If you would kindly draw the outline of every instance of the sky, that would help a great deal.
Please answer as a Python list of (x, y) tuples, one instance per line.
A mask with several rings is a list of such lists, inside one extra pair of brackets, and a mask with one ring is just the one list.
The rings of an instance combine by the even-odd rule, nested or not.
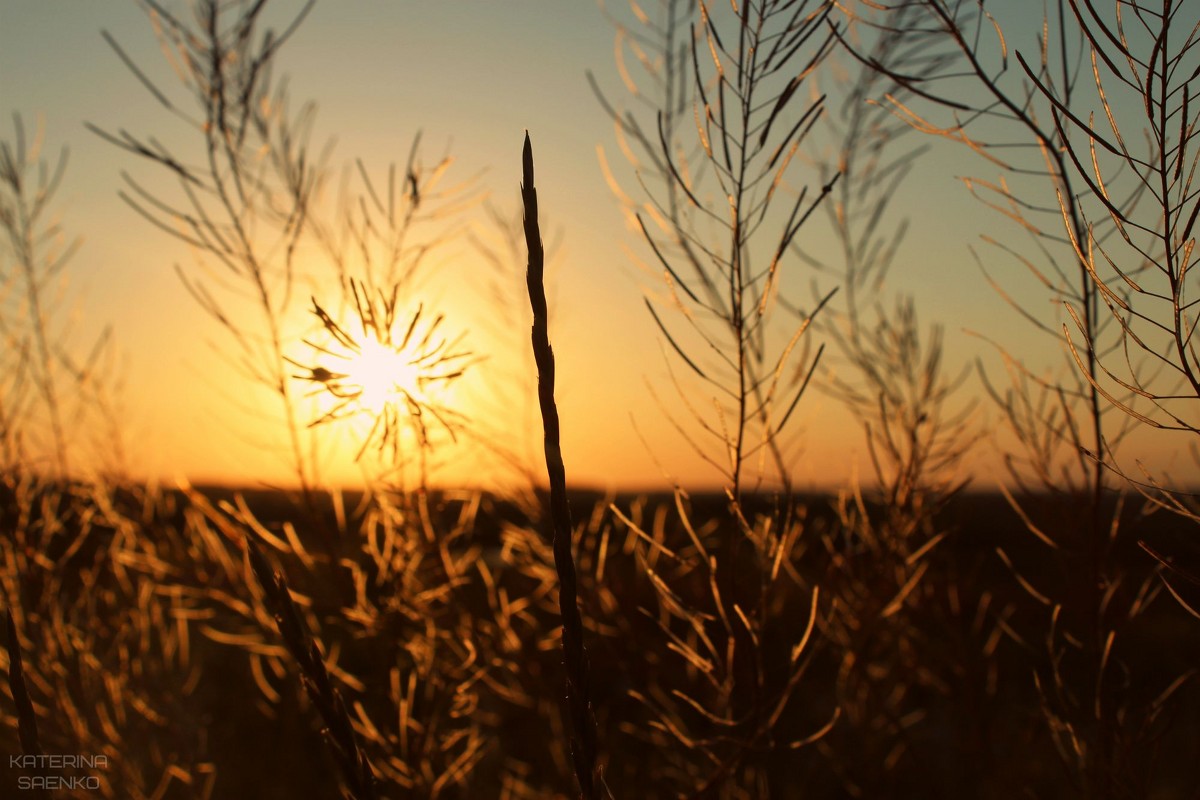
[[(471, 190), (511, 218), (518, 210), (521, 143), (526, 130), (533, 141), (544, 232), (560, 244), (551, 265), (552, 340), (558, 362), (558, 393), (568, 477), (575, 484), (609, 488), (720, 484), (720, 476), (693, 455), (652, 395), (669, 385), (666, 350), (642, 298), (661, 291), (661, 279), (635, 263), (650, 256), (604, 179), (601, 152), (631, 197), (640, 189), (624, 163), (612, 123), (589, 87), (587, 71), (619, 102), (624, 90), (614, 62), (615, 29), (604, 9), (589, 0), (426, 1), (356, 0), (319, 3), (281, 53), (276, 75), (287, 75), (293, 103), (316, 103), (313, 143), (334, 142), (328, 162), (335, 173), (358, 158), (378, 177), (392, 160), (402, 163), (418, 130), (426, 165), (453, 156), (447, 182), (470, 181)], [(20, 113), (28, 129), (44, 126), (47, 154), (70, 148), (69, 167), (53, 208), (65, 231), (83, 242), (64, 277), (77, 342), (111, 324), (118, 352), (124, 427), (134, 472), (155, 479), (286, 484), (289, 473), (273, 399), (236, 377), (217, 353), (231, 350), (227, 337), (187, 292), (174, 267), (198, 277), (196, 253), (136, 215), (117, 195), (125, 171), (155, 191), (174, 192), (159, 170), (93, 135), (84, 124), (158, 138), (193, 162), (199, 158), (198, 139), (152, 99), (100, 35), (106, 30), (155, 82), (170, 88), (174, 80), (145, 14), (132, 0), (5, 0), (0, 5), (0, 137), (12, 137), (11, 113)], [(1061, 346), (1034, 336), (984, 279), (970, 251), (982, 233), (1004, 230), (994, 214), (971, 200), (958, 175), (991, 173), (961, 148), (937, 145), (899, 193), (897, 206), (909, 213), (911, 229), (892, 271), (891, 286), (914, 295), (921, 318), (944, 326), (950, 372), (982, 362), (998, 376), (1003, 362), (976, 333), (1001, 341), (1031, 363), (1059, 363)], [(475, 205), (432, 258), (420, 298), (487, 359), (471, 369), (452, 398), (483, 430), (504, 428), (509, 446), (535, 462), (539, 443), (531, 410), (533, 376), (521, 373), (528, 318), (488, 304), (489, 269), (470, 245), (467, 232), (490, 236), (480, 205)], [(800, 488), (831, 488), (869, 470), (861, 427), (836, 399), (811, 390), (794, 417), (794, 479)], [(352, 483), (365, 467), (352, 461), (361, 426), (323, 427), (323, 472), (330, 481)], [(488, 483), (500, 480), (504, 466), (447, 444), (435, 456), (445, 483)], [(315, 247), (300, 255), (307, 282), (286, 317), (293, 331), (312, 325), (306, 290), (321, 291), (330, 271)], [(996, 449), (986, 436), (966, 466), (985, 487), (998, 475)], [(1053, 322), (1057, 312), (1019, 276), (1013, 276), (1008, 291)], [(833, 247), (827, 220), (818, 213), (801, 234), (810, 253)], [(1174, 441), (1145, 445), (1162, 465), (1183, 463)], [(504, 398), (489, 398), (486, 370), (514, 381)], [(985, 431), (997, 430), (997, 412), (982, 402), (974, 420)], [(807, 301), (811, 278), (796, 264), (790, 282)], [(276, 2), (271, 19), (284, 20), (300, 3)], [(632, 15), (613, 0), (611, 14), (632, 23)], [(296, 342), (291, 351), (302, 361), (312, 353)], [(691, 400), (707, 404), (703, 389), (690, 388)], [(521, 302), (519, 273), (507, 286)], [(972, 376), (963, 397), (980, 393)]]

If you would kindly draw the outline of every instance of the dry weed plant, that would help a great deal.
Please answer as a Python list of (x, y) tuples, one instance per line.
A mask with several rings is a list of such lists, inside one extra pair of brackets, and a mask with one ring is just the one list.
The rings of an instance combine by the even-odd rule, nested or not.
[[(216, 503), (189, 489), (182, 527), (145, 546), (154, 550), (137, 566), (180, 604), (181, 637), (195, 624), (207, 640), (244, 651), (267, 705), (280, 702), (289, 658), (297, 663), (312, 701), (326, 725), (347, 789), (355, 796), (371, 796), (367, 755), (380, 776), (411, 796), (434, 796), (461, 786), (486, 750), (474, 712), (472, 688), (481, 677), (467, 628), (472, 612), (454, 593), (477, 552), (472, 546), (448, 556), (466, 534), (432, 529), (429, 501), (380, 488), (353, 532), (341, 520), (337, 539), (330, 540), (328, 526), (308, 517), (335, 557), (322, 561), (308, 554), (294, 525), (263, 525), (242, 497)], [(438, 187), (451, 161), (443, 158), (431, 172), (421, 167), (414, 141), (400, 190), (392, 167), (382, 196), (359, 161), (363, 190), (357, 202), (342, 201), (338, 225), (322, 224), (313, 213), (324, 170), (307, 147), (312, 107), (290, 117), (283, 85), (270, 79), (277, 51), (312, 7), (307, 3), (282, 35), (257, 33), (266, 3), (196, 3), (192, 24), (150, 1), (142, 5), (155, 22), (165, 52), (197, 105), (200, 117), (172, 102), (111, 38), (107, 41), (157, 100), (202, 135), (200, 166), (189, 166), (153, 140), (92, 130), (177, 176), (181, 200), (174, 206), (129, 178), (125, 198), (136, 211), (214, 260), (201, 281), (179, 274), (196, 300), (232, 337), (236, 370), (279, 395), (285, 413), (295, 475), (311, 512), (314, 506), (316, 470), (305, 444), (282, 321), (295, 286), (295, 256), (307, 231), (330, 255), (344, 291), (354, 302), (363, 336), (356, 341), (318, 304), (315, 312), (328, 333), (353, 352), (372, 336), (382, 348), (414, 349), (418, 385), (452, 380), (465, 364), (456, 343), (437, 340), (440, 317), (427, 322), (418, 310), (398, 334), (398, 293), (409, 285), (435, 241), (408, 242), (414, 225), (446, 212), (465, 193)], [(449, 413), (407, 392), (400, 410), (390, 403), (366, 442), (391, 449), (395, 467), (399, 425), (413, 423), (422, 441), (431, 423), (455, 427)], [(299, 576), (321, 603), (301, 622), (279, 578), (261, 560), (247, 561), (247, 543), (255, 541), (280, 551), (300, 566)], [(348, 402), (359, 400), (363, 388), (319, 365), (303, 377)], [(336, 664), (343, 644), (370, 664), (392, 664), (367, 685)], [(374, 690), (368, 708), (390, 708), (399, 724), (374, 726), (361, 703), (336, 701), (339, 692), (361, 692)], [(256, 305), (250, 312), (213, 294), (230, 281), (222, 266), (252, 291)], [(305, 641), (310, 631), (317, 642), (332, 627), (330, 656)], [(286, 646), (269, 641), (278, 624)], [(396, 630), (402, 620), (414, 630)], [(345, 714), (355, 708), (353, 727)]]
[[(829, 605), (818, 621), (825, 645), (836, 664), (836, 691), (844, 721), (817, 745), (851, 796), (874, 797), (888, 792), (927, 791), (928, 762), (941, 758), (945, 744), (928, 745), (938, 727), (949, 724), (965, 734), (956, 747), (982, 771), (980, 747), (970, 750), (989, 727), (978, 700), (990, 691), (985, 669), (972, 672), (971, 667), (989, 662), (996, 646), (995, 628), (984, 613), (991, 596), (959, 584), (967, 569), (945, 554), (944, 540), (957, 533), (944, 518), (947, 505), (965, 488), (964, 461), (977, 441), (972, 403), (962, 398), (963, 373), (947, 377), (943, 363), (943, 332), (936, 324), (923, 333), (912, 297), (900, 293), (889, 306), (888, 278), (906, 234), (907, 218), (893, 224), (895, 197), (928, 148), (908, 146), (910, 127), (869, 101), (879, 95), (903, 98), (910, 93), (878, 70), (849, 60), (853, 70), (833, 60), (822, 74), (840, 110), (823, 117), (823, 133), (834, 153), (818, 150), (812, 156), (825, 181), (834, 168), (842, 174), (824, 210), (840, 247), (831, 256), (793, 245), (805, 264), (838, 280), (839, 294), (815, 325), (832, 344), (834, 365), (816, 384), (845, 406), (862, 425), (871, 472), (837, 494), (835, 523), (822, 528), (824, 586)], [(932, 52), (890, 29), (871, 44), (872, 57), (895, 69), (901, 64), (922, 75), (946, 68), (946, 53)]]
[(444, 315), (423, 319), (423, 306), (418, 306), (406, 323), (396, 317), (400, 286), (394, 283), (390, 294), (372, 294), (367, 286), (349, 279), (355, 305), (353, 333), (347, 331), (313, 298), (313, 311), (331, 341), (326, 345), (309, 342), (319, 363), (307, 368), (285, 355), (286, 360), (306, 371), (293, 377), (310, 382), (334, 399), (333, 407), (308, 424), (313, 427), (345, 417), (365, 415), (372, 423), (355, 458), (357, 462), (369, 448), (375, 448), (392, 467), (391, 474), (400, 473), (403, 494), (403, 465), (410, 460), (405, 443), (406, 432), (415, 440), (418, 464), (418, 491), (425, 492), (428, 486), (427, 454), (433, 449), (435, 432), (442, 431), (453, 441), (466, 422), (462, 414), (438, 398), (438, 392), (461, 377), (478, 358), (463, 346), (464, 333), (445, 339), (441, 331)]
[[(793, 564), (805, 522), (791, 490), (792, 460), (785, 430), (821, 354), (809, 355), (807, 329), (827, 297), (798, 325), (782, 326), (774, 313), (780, 296), (794, 289), (784, 279), (798, 232), (838, 179), (834, 174), (814, 196), (793, 186), (797, 152), (823, 111), (823, 97), (808, 96), (809, 77), (827, 55), (834, 40), (826, 25), (829, 9), (824, 3), (772, 2), (723, 5), (666, 1), (651, 16), (633, 4), (638, 26), (618, 24), (618, 66), (635, 105), (629, 111), (609, 101), (593, 80), (646, 199), (634, 202), (614, 184), (652, 255), (650, 270), (663, 276), (663, 296), (645, 302), (662, 336), (677, 402), (657, 397), (668, 419), (698, 456), (720, 474), (728, 506), (720, 525), (699, 525), (686, 492), (676, 490), (677, 539), (665, 542), (661, 517), (649, 533), (636, 517), (615, 509), (628, 533), (623, 555), (634, 557), (644, 589), (643, 612), (653, 625), (618, 619), (639, 640), (658, 640), (629, 695), (646, 707), (621, 732), (664, 755), (653, 773), (665, 790), (684, 797), (767, 797), (788, 792), (783, 775), (800, 763), (796, 751), (820, 738), (833, 722), (810, 713), (796, 713), (817, 606), (817, 589), (798, 575)], [(764, 488), (778, 492), (773, 509), (755, 511), (747, 499)], [(613, 764), (638, 782), (652, 779), (644, 764)]]
[[(808, 374), (815, 359), (801, 359), (807, 321), (789, 330), (773, 323), (772, 311), (783, 288), (783, 262), (799, 230), (836, 181), (836, 175), (813, 196), (791, 185), (795, 154), (823, 110), (823, 97), (805, 99), (806, 80), (828, 52), (833, 38), (823, 28), (828, 11), (822, 4), (768, 2), (755, 9), (748, 3), (727, 19), (723, 8), (669, 1), (661, 6), (658, 22), (645, 18), (645, 31), (619, 27), (620, 41), (628, 43), (644, 74), (641, 87), (621, 63), (621, 71), (633, 99), (646, 107), (640, 114), (615, 108), (596, 85), (597, 94), (614, 120), (616, 132), (647, 198), (636, 203), (621, 191), (631, 222), (642, 232), (653, 257), (647, 269), (664, 279), (663, 297), (645, 303), (684, 375), (671, 379), (697, 431), (675, 424), (696, 455), (717, 470), (737, 504), (743, 492), (766, 486), (790, 490), (790, 472), (782, 432), (807, 382), (793, 380), (796, 371)], [(684, 391), (697, 388), (713, 397), (710, 409), (694, 404)], [(656, 308), (670, 309), (681, 316), (680, 325), (669, 325)]]
[[(1121, 493), (1106, 477), (1130, 425), (1113, 408), (1133, 408), (1149, 398), (1135, 386), (1118, 381), (1101, 364), (1130, 355), (1120, 315), (1106, 315), (1104, 305), (1124, 309), (1147, 271), (1141, 258), (1125, 263), (1090, 258), (1088, 251), (1126, 237), (1120, 220), (1141, 211), (1151, 182), (1132, 178), (1102, 190), (1102, 178), (1089, 183), (1082, 165), (1093, 162), (1098, 148), (1069, 133), (1071, 123), (1088, 132), (1093, 99), (1086, 91), (1089, 76), (1108, 63), (1102, 44), (1127, 43), (1092, 5), (1065, 1), (1049, 5), (1034, 48), (1014, 47), (989, 9), (971, 3), (930, 0), (905, 7), (920, 16), (901, 18), (894, 7), (877, 19), (877, 30), (901, 32), (925, 43), (930, 52), (954, 53), (956, 69), (929, 75), (891, 66), (858, 48), (861, 60), (913, 94), (911, 102), (889, 95), (878, 99), (918, 130), (963, 144), (982, 156), (999, 177), (964, 179), (970, 192), (1016, 224), (1030, 239), (1026, 250), (1001, 237), (983, 237), (1000, 255), (1015, 260), (1068, 316), (1089, 346), (1084, 351), (1071, 346), (1061, 323), (1026, 307), (985, 267), (990, 282), (1020, 315), (1062, 348), (1067, 368), (1045, 376), (999, 345), (1011, 384), (1002, 390), (984, 373), (985, 383), (1019, 449), (1007, 455), (1011, 486), (1005, 495), (1045, 550), (1041, 559), (1020, 564), (1008, 551), (1017, 545), (997, 547), (997, 554), (1031, 598), (1045, 607), (1043, 621), (1026, 628), (1006, 627), (1035, 657), (1035, 677), (1047, 734), (1076, 790), (1088, 797), (1144, 796), (1152, 782), (1154, 753), (1163, 731), (1161, 711), (1183, 676), (1171, 675), (1147, 697), (1131, 651), (1156, 592), (1146, 581), (1145, 571), (1129, 570), (1122, 551), (1131, 535)], [(1132, 68), (1141, 58), (1157, 62), (1166, 37), (1166, 15), (1139, 8), (1139, 26), (1159, 18), (1163, 32), (1125, 50)], [(1113, 111), (1099, 86), (1100, 115)], [(1097, 282), (1099, 268), (1110, 282)]]
[[(86, 352), (77, 347), (72, 326), (63, 319), (69, 293), (64, 270), (80, 243), (66, 236), (63, 223), (53, 218), (53, 201), (68, 164), (65, 150), (53, 161), (42, 157), (43, 130), (29, 139), (18, 116), (13, 140), (0, 142), (0, 222), (5, 234), (0, 315), (7, 378), (0, 390), (3, 428), (3, 462), (0, 466), (0, 597), (9, 619), (6, 663), (12, 682), (16, 716), (4, 709), (5, 752), (105, 755), (111, 764), (102, 796), (143, 797), (205, 797), (212, 790), (213, 766), (205, 761), (202, 735), (181, 725), (188, 702), (189, 658), (178, 631), (172, 599), (159, 593), (157, 583), (137, 569), (144, 555), (137, 503), (150, 502), (154, 492), (127, 485), (111, 340), (106, 330)], [(10, 728), (22, 744), (8, 747)]]
[(426, 167), (420, 150), (421, 134), (414, 136), (401, 174), (393, 162), (382, 180), (374, 179), (361, 158), (345, 171), (336, 200), (325, 198), (329, 151), (315, 152), (310, 140), (316, 107), (308, 103), (292, 114), (286, 82), (271, 74), (279, 51), (316, 2), (306, 2), (280, 33), (263, 28), (268, 4), (261, 2), (222, 3), (210, 0), (193, 4), (191, 21), (150, 0), (141, 4), (153, 22), (164, 54), (182, 84), (185, 99), (179, 100), (152, 81), (109, 34), (105, 39), (161, 106), (199, 135), (200, 148), (178, 156), (154, 138), (88, 127), (111, 143), (153, 163), (179, 186), (175, 198), (148, 190), (128, 174), (121, 198), (151, 223), (189, 245), (197, 255), (196, 275), (175, 268), (189, 293), (230, 338), (216, 350), (236, 376), (250, 379), (277, 396), (289, 443), (287, 459), (309, 509), (322, 469), (322, 446), (291, 376), (296, 334), (284, 321), (300, 284), (323, 278), (298, 272), (298, 255), (311, 249), (323, 253), (342, 293), (335, 314), (357, 307), (365, 318), (391, 295), (406, 306), (412, 301), (428, 259), (455, 231), (438, 224), (456, 216), (479, 200), (471, 182), (446, 183), (453, 160), (447, 155)]
[[(368, 348), (367, 367), (381, 373), (391, 369), (403, 374), (420, 400), (405, 404), (415, 420), (411, 425), (398, 418), (383, 420), (365, 434), (356, 462), (371, 448), (380, 452), (376, 467), (385, 473), (368, 475), (368, 482), (384, 480), (402, 488), (410, 484), (409, 473), (415, 471), (416, 488), (424, 488), (435, 466), (427, 460), (436, 450), (427, 437), (436, 428), (452, 436), (472, 431), (461, 420), (436, 419), (439, 412), (450, 410), (423, 390), (436, 383), (444, 386), (455, 379), (457, 370), (437, 370), (456, 360), (480, 358), (469, 353), (433, 353), (429, 341), (443, 321), (442, 314), (430, 313), (419, 299), (436, 253), (460, 234), (459, 219), (482, 199), (472, 178), (456, 183), (447, 182), (454, 159), (445, 154), (430, 167), (423, 163), (420, 132), (414, 136), (401, 174), (393, 161), (382, 178), (374, 178), (361, 158), (343, 173), (333, 215), (310, 213), (309, 224), (312, 237), (333, 268), (342, 294), (337, 304), (323, 307), (313, 298), (318, 335), (327, 337), (324, 343), (306, 339), (317, 359), (332, 355), (331, 372), (340, 373), (337, 363), (363, 355), (362, 344)], [(410, 365), (369, 364), (372, 359), (385, 363), (396, 345), (418, 348)], [(394, 386), (361, 387), (389, 397), (372, 399), (370, 411), (390, 408)], [(386, 316), (394, 322), (402, 311), (410, 316), (411, 330), (391, 331), (391, 323), (381, 324)], [(334, 321), (356, 315), (361, 331), (338, 331)], [(329, 415), (353, 410), (353, 402), (341, 408), (327, 408), (307, 427), (314, 429)], [(318, 384), (349, 400), (335, 381), (313, 380)], [(414, 452), (398, 458), (401, 439)], [(383, 340), (389, 336), (408, 338), (402, 344)], [(347, 344), (347, 335), (358, 341)]]
[(199, 256), (196, 275), (175, 268), (195, 302), (228, 334), (227, 344), (216, 348), (232, 374), (263, 387), (278, 399), (288, 441), (288, 462), (307, 504), (311, 504), (315, 471), (285, 361), (288, 342), (283, 319), (291, 303), (296, 275), (296, 256), (324, 170), (323, 157), (314, 158), (308, 143), (315, 108), (309, 105), (292, 115), (284, 82), (273, 80), (274, 56), (313, 7), (308, 1), (283, 32), (260, 31), (265, 2), (225, 3), (209, 0), (193, 4), (191, 20), (175, 15), (154, 0), (138, 0), (155, 27), (163, 53), (182, 85), (182, 98), (159, 87), (107, 32), (104, 38), (147, 91), (173, 117), (188, 127), (198, 139), (195, 149), (178, 155), (153, 135), (141, 136), (122, 129), (114, 133), (89, 123), (89, 129), (112, 144), (147, 161), (178, 185), (173, 196), (150, 190), (126, 173), (121, 198), (149, 223), (187, 244)]
[[(126, 470), (124, 442), (117, 423), (119, 390), (109, 329), (102, 332), (86, 351), (75, 342), (73, 326), (67, 318), (69, 299), (64, 272), (79, 249), (80, 239), (69, 237), (55, 214), (54, 200), (69, 161), (65, 147), (53, 160), (42, 155), (45, 134), (40, 125), (30, 138), (19, 116), (14, 116), (14, 137), (0, 144), (0, 228), (3, 232), (3, 259), (0, 263), (0, 339), (3, 343), (4, 386), (0, 388), (0, 468), (9, 473), (22, 465), (59, 479), (80, 471), (119, 478)], [(72, 454), (89, 457), (72, 462)]]
[(341, 285), (349, 296), (351, 280), (356, 276), (372, 294), (387, 291), (396, 286), (405, 297), (416, 295), (431, 255), (459, 231), (454, 227), (436, 229), (438, 223), (458, 218), (462, 212), (475, 206), (481, 200), (473, 178), (455, 183), (447, 183), (454, 160), (447, 153), (430, 166), (425, 164), (422, 157), (420, 132), (413, 137), (401, 174), (394, 162), (388, 165), (385, 180), (374, 179), (363, 160), (355, 159), (353, 173), (346, 169), (341, 180), (333, 221), (326, 221), (323, 216), (312, 216), (310, 223), (313, 234), (336, 270)]
[[(137, 798), (210, 797), (216, 773), (205, 757), (204, 733), (190, 724), (197, 667), (190, 659), (184, 609), (177, 598), (164, 591), (152, 571), (153, 545), (139, 519), (136, 496), (107, 486), (51, 485), (30, 477), (15, 479), (7, 475), (2, 488), (4, 527), (13, 533), (0, 539), (3, 603), (21, 636), (9, 640), (7, 665), (13, 669), (16, 649), (22, 649), (24, 681), (44, 753), (104, 756), (109, 760), (100, 784), (100, 796)], [(24, 741), (28, 721), (18, 704), (18, 724), (4, 711), (4, 727), (19, 730)], [(67, 789), (70, 797), (96, 796), (95, 788), (78, 785)], [(88, 771), (76, 770), (60, 777), (84, 778)], [(22, 747), (5, 748), (6, 752), (22, 752)]]
[(62, 234), (51, 222), (44, 221), (67, 164), (67, 151), (62, 150), (52, 170), (48, 162), (40, 161), (41, 129), (35, 136), (35, 141), (28, 144), (22, 120), (16, 116), (14, 141), (4, 143), (0, 153), (0, 171), (4, 192), (0, 213), (7, 246), (3, 275), (5, 308), (3, 333), (9, 362), (4, 365), (6, 375), (13, 376), (4, 396), (3, 427), (5, 465), (10, 467), (22, 459), (25, 447), (19, 435), (35, 436), (36, 427), (27, 418), (35, 412), (20, 396), (22, 377), (30, 382), (44, 412), (49, 442), (30, 442), (35, 450), (49, 453), (53, 471), (60, 479), (68, 473), (69, 465), (61, 367), (58, 356), (52, 350), (56, 338), (50, 328), (52, 313), (48, 306), (55, 289), (54, 282), (68, 262), (79, 241), (64, 245)]
[[(1097, 364), (1096, 375), (1085, 371), (1096, 392), (1140, 426), (1187, 435), (1196, 433), (1200, 422), (1188, 410), (1189, 401), (1200, 394), (1197, 360), (1192, 338), (1196, 327), (1190, 273), (1193, 264), (1194, 232), (1200, 207), (1192, 184), (1198, 161), (1194, 145), (1196, 117), (1189, 104), (1198, 84), (1200, 19), (1181, 3), (1170, 2), (1157, 6), (1133, 2), (1109, 15), (1075, 3), (1069, 5), (1091, 63), (1090, 78), (1096, 94), (1088, 103), (1072, 103), (1072, 97), (1039, 77), (1021, 60), (1038, 93), (1048, 103), (1055, 130), (1066, 143), (1070, 169), (1087, 191), (1086, 228), (1070, 238), (1075, 255), (1119, 332), (1120, 351), (1107, 349), (1090, 334), (1076, 305), (1067, 305), (1072, 321), (1063, 327), (1077, 365)], [(1177, 489), (1163, 472), (1148, 464), (1133, 472), (1110, 457), (1107, 465), (1124, 475), (1152, 505), (1196, 521), (1186, 477)], [(1185, 570), (1167, 570), (1163, 577), (1169, 589), (1180, 578), (1197, 580)], [(1141, 197), (1138, 206), (1119, 201), (1132, 190)], [(1135, 131), (1145, 144), (1132, 145)]]

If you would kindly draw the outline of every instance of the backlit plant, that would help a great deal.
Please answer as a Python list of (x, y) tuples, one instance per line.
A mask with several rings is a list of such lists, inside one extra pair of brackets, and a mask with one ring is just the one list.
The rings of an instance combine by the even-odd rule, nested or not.
[(363, 416), (372, 424), (357, 454), (356, 461), (373, 445), (394, 464), (400, 464), (405, 430), (413, 434), (422, 454), (431, 447), (431, 433), (440, 427), (453, 440), (466, 417), (446, 404), (448, 387), (479, 359), (463, 346), (464, 332), (452, 337), (442, 336), (443, 315), (439, 314), (430, 319), (420, 305), (402, 325), (397, 314), (399, 286), (394, 286), (389, 294), (372, 294), (365, 286), (352, 280), (350, 285), (358, 331), (353, 334), (340, 324), (313, 298), (313, 311), (331, 340), (324, 344), (305, 339), (318, 362), (310, 366), (288, 360), (306, 371), (294, 377), (316, 384), (316, 392), (334, 401), (309, 427), (348, 417)]

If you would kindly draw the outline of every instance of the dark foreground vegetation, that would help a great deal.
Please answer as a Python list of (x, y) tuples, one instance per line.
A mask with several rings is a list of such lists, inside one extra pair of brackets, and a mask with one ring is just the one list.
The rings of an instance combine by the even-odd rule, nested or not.
[[(7, 586), (21, 633), (24, 670), (42, 752), (108, 754), (108, 770), (41, 770), (40, 775), (99, 774), (107, 797), (336, 797), (340, 748), (358, 747), (380, 778), (376, 796), (567, 797), (575, 793), (560, 705), (561, 657), (553, 559), (541, 504), (470, 493), (439, 492), (420, 497), (323, 497), (310, 514), (279, 492), (217, 489), (151, 492), (138, 488), (98, 497), (87, 489), (8, 484), (4, 492), (5, 525), (23, 533), (5, 544), (4, 560), (22, 579)], [(887, 518), (884, 508), (847, 497), (803, 497), (774, 582), (747, 547), (743, 570), (729, 578), (730, 606), (770, 617), (753, 638), (721, 619), (701, 552), (718, 550), (728, 525), (724, 495), (605, 496), (574, 491), (575, 541), (603, 778), (615, 796), (948, 797), (1067, 796), (1078, 789), (1051, 718), (1077, 725), (1078, 740), (1108, 742), (1108, 779), (1120, 797), (1190, 797), (1200, 788), (1190, 755), (1200, 747), (1200, 697), (1189, 683), (1168, 704), (1162, 694), (1191, 673), (1200, 656), (1200, 628), (1163, 590), (1140, 539), (1161, 551), (1186, 552), (1188, 528), (1174, 515), (1122, 512), (1123, 540), (1111, 549), (1112, 606), (1141, 604), (1136, 619), (1121, 626), (1100, 686), (1090, 686), (1085, 644), (1070, 633), (1084, 629), (1089, 587), (1049, 558), (1002, 495), (961, 494), (936, 516), (937, 545), (920, 555), (882, 552), (863, 520)], [(295, 607), (320, 646), (355, 736), (342, 743), (302, 684), (314, 681), (289, 656), (242, 544), (248, 538), (287, 575)], [(744, 507), (754, 521), (773, 517), (775, 500), (750, 495)], [(1112, 710), (1108, 731), (1078, 724), (1095, 703)], [(3, 730), (5, 752), (22, 750), (16, 724)], [(5, 767), (5, 789), (39, 771)], [(1035, 496), (1028, 503), (1055, 515), (1062, 503)], [(705, 709), (714, 703), (728, 703), (722, 718)], [(15, 723), (16, 710), (6, 698), (4, 715)]]

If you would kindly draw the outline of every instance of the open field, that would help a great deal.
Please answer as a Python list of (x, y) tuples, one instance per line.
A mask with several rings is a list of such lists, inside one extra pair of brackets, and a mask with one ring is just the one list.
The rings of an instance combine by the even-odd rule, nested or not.
[[(553, 678), (560, 669), (552, 559), (544, 515), (507, 500), (470, 493), (438, 492), (408, 508), (346, 494), (342, 520), (328, 497), (309, 515), (280, 493), (209, 488), (194, 493), (123, 491), (104, 503), (77, 493), (56, 504), (54, 488), (11, 490), (4, 507), (25, 509), (24, 536), (5, 552), (5, 563), (23, 565), (19, 588), (26, 675), (44, 753), (107, 752), (113, 766), (100, 771), (106, 797), (151, 793), (163, 778), (166, 797), (332, 796), (339, 785), (337, 765), (321, 735), (323, 724), (264, 611), (238, 538), (262, 530), (284, 547), (290, 525), (300, 546), (288, 553), (263, 548), (284, 569), (309, 626), (320, 637), (364, 751), (394, 792), (410, 781), (417, 797), (437, 786), (445, 796), (568, 797), (574, 792)], [(1066, 646), (1061, 666), (1049, 662), (1042, 642), (1052, 610), (1034, 599), (995, 554), (998, 547), (1043, 591), (1064, 580), (1002, 496), (965, 494), (947, 506), (936, 522), (948, 535), (927, 558), (930, 567), (896, 613), (880, 614), (895, 586), (841, 522), (834, 497), (808, 497), (787, 559), (794, 574), (771, 599), (772, 625), (761, 632), (762, 658), (790, 663), (785, 651), (809, 622), (811, 591), (820, 586), (814, 635), (798, 660), (795, 685), (769, 736), (747, 747), (738, 766), (777, 797), (841, 797), (853, 785), (869, 797), (1065, 796), (1073, 787), (1056, 756), (1035, 680), (1078, 687), (1087, 673)], [(669, 796), (713, 769), (690, 748), (721, 752), (753, 737), (745, 721), (718, 727), (686, 708), (673, 712), (680, 730), (659, 727), (654, 709), (677, 692), (708, 699), (714, 689), (682, 653), (703, 648), (678, 623), (684, 610), (718, 629), (673, 496), (612, 496), (575, 492), (576, 544), (603, 773), (615, 796)], [(1158, 595), (1119, 646), (1101, 697), (1137, 712), (1200, 659), (1200, 629), (1171, 599)], [(1200, 787), (1188, 756), (1200, 742), (1198, 696), (1189, 688), (1149, 729), (1125, 768), (1140, 771), (1139, 797), (1188, 797)], [(716, 548), (727, 525), (725, 498), (700, 494), (684, 503), (701, 542)], [(1166, 514), (1142, 519), (1129, 512), (1125, 530), (1163, 550), (1175, 548), (1188, 527)], [(1113, 553), (1126, 592), (1152, 577), (1154, 561), (1134, 545)], [(849, 709), (822, 739), (797, 750), (780, 745), (820, 731), (839, 707)], [(839, 606), (871, 624), (843, 639)], [(6, 707), (5, 750), (20, 752), (13, 707)], [(67, 553), (80, 518), (91, 517), (84, 545)], [(323, 549), (330, 533), (343, 567), (332, 571)], [(746, 498), (749, 512), (771, 514), (771, 498)], [(6, 789), (38, 771), (7, 768)], [(763, 670), (762, 691), (777, 691), (781, 674)], [(675, 588), (668, 596), (652, 584), (659, 574)], [(1063, 608), (1083, 607), (1083, 598), (1062, 594)], [(44, 775), (84, 775), (88, 770), (42, 771)]]

